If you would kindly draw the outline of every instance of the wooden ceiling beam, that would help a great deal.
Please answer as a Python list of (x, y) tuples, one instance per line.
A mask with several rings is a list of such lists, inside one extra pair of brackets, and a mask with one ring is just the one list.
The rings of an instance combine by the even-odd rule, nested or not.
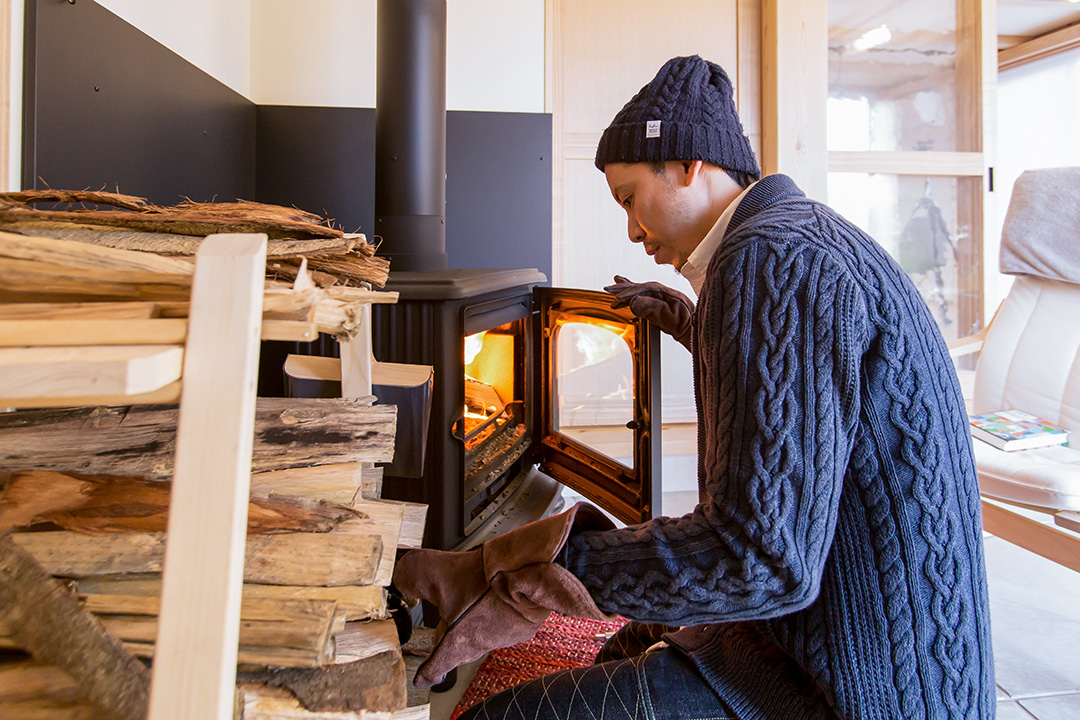
[(1074, 23), (998, 52), (998, 70), (1002, 71), (1075, 49), (1080, 47), (1080, 23)]

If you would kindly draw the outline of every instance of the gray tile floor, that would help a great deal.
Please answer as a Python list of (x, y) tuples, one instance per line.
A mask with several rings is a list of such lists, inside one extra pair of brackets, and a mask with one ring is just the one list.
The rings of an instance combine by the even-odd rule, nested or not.
[[(1075, 720), (1080, 717), (1080, 574), (1053, 563), (998, 538), (986, 535), (985, 543), (998, 697), (998, 720)], [(461, 671), (458, 686), (449, 692), (432, 695), (431, 720), (448, 720), (478, 663)], [(682, 515), (695, 505), (696, 492), (665, 492), (663, 510), (666, 515)]]

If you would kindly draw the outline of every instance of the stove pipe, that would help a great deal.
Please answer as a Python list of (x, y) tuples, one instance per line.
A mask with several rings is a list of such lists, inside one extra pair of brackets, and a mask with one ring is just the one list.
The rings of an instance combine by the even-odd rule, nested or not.
[(391, 259), (391, 270), (408, 271), (447, 270), (445, 239), (446, 135), (446, 0), (377, 0), (377, 75), (375, 121), (376, 144), (375, 163), (375, 234), (381, 237), (380, 254)]

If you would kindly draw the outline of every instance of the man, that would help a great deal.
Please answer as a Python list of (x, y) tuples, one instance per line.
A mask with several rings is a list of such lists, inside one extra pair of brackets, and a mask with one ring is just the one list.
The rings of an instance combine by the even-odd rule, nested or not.
[(534, 523), (467, 554), (406, 555), (399, 564), (398, 585), (411, 594), (435, 600), (447, 619), (427, 673), (529, 635), (550, 610), (585, 616), (620, 615), (635, 620), (602, 653), (596, 666), (557, 673), (508, 691), (471, 710), (469, 717), (846, 718), (993, 718), (995, 698), (978, 491), (964, 405), (946, 348), (929, 311), (904, 273), (873, 240), (827, 207), (809, 199), (783, 174), (762, 178), (735, 110), (730, 81), (722, 69), (695, 56), (674, 58), (619, 113), (600, 139), (596, 158), (615, 199), (627, 211), (629, 236), (659, 263), (672, 264), (692, 282), (698, 303), (656, 283), (635, 284), (617, 277), (614, 300), (653, 320), (693, 350), (699, 431), (699, 504), (691, 514), (622, 529), (605, 528), (586, 506)]

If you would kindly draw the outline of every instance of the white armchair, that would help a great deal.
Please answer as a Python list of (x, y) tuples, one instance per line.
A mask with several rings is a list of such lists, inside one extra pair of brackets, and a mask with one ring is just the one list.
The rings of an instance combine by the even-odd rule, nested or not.
[[(1006, 453), (980, 440), (973, 440), (986, 531), (1080, 572), (1080, 168), (1058, 168), (1025, 172), (1016, 182), (1002, 232), (1001, 271), (1019, 276), (988, 327), (980, 334), (949, 343), (954, 358), (979, 350), (969, 408), (972, 415), (1013, 408), (1026, 411), (1071, 430), (1070, 445)], [(1047, 514), (1042, 523), (1036, 513)]]

